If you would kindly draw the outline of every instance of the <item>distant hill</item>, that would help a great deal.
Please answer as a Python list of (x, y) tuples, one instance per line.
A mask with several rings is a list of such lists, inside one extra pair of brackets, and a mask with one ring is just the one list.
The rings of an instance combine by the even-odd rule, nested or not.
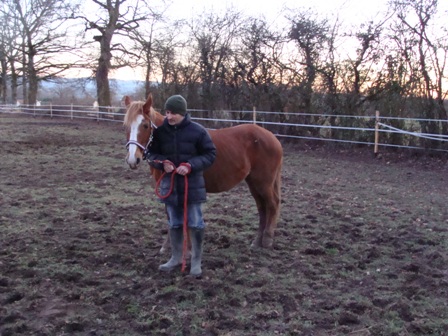
[[(58, 78), (51, 81), (40, 82), (41, 89), (48, 94), (58, 88), (62, 88), (66, 87), (71, 88), (76, 88), (76, 91), (82, 94), (86, 92), (93, 96), (96, 96), (96, 84), (94, 80), (90, 78)], [(132, 80), (110, 79), (110, 85), (111, 89), (117, 97), (121, 97), (125, 95), (132, 95), (144, 86), (144, 81)]]
[(133, 80), (128, 80), (112, 79), (111, 82), (111, 86), (116, 85), (116, 90), (117, 92), (120, 96), (129, 95), (133, 94), (144, 86), (144, 82), (143, 81)]

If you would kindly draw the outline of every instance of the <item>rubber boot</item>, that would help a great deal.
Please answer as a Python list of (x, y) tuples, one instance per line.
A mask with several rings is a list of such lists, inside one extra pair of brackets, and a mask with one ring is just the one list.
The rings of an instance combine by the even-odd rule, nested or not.
[(167, 272), (171, 271), (181, 264), (182, 262), (183, 235), (183, 231), (182, 227), (178, 228), (174, 228), (169, 230), (171, 249), (172, 256), (168, 262), (159, 266), (159, 270)]
[(190, 276), (199, 277), (202, 275), (202, 268), (201, 268), (203, 248), (204, 229), (192, 228), (188, 229), (191, 242), (191, 261)]

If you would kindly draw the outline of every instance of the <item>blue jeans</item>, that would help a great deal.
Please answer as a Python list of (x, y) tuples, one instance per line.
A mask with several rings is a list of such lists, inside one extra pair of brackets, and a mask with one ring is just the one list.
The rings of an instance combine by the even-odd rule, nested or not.
[[(205, 229), (205, 223), (203, 219), (202, 210), (202, 203), (196, 203), (192, 204), (188, 204), (188, 227), (192, 228)], [(170, 229), (177, 228), (183, 228), (184, 216), (184, 210), (183, 206), (174, 206), (166, 203), (166, 209), (168, 214), (169, 220), (168, 222)]]

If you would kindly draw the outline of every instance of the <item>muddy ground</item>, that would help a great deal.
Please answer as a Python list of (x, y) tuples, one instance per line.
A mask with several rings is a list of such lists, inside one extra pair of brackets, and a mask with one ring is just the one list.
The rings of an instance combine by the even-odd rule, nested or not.
[(0, 336), (17, 335), (381, 335), (448, 335), (448, 215), (447, 198), (448, 166), (445, 158), (399, 156), (395, 153), (383, 154), (381, 159), (373, 158), (370, 149), (311, 149), (300, 143), (285, 145), (282, 210), (273, 250), (250, 250), (250, 243), (257, 229), (257, 216), (254, 203), (244, 183), (228, 193), (211, 195), (204, 210), (207, 223), (202, 279), (194, 280), (179, 272), (168, 274), (158, 272), (158, 265), (166, 261), (170, 255), (158, 253), (166, 227), (162, 206), (157, 201), (150, 183), (146, 164), (132, 172), (124, 163), (124, 133), (121, 123), (78, 121), (0, 115)]

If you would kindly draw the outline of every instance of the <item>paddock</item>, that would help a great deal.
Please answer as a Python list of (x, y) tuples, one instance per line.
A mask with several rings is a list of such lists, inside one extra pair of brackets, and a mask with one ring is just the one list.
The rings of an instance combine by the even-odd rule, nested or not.
[(100, 123), (86, 120), (64, 121), (28, 116), (0, 115), (0, 303), (0, 335), (6, 335), (309, 335), (445, 335), (448, 331), (448, 221), (447, 194), (448, 164), (441, 159), (415, 159), (384, 154), (381, 159), (374, 158), (370, 149), (333, 150), (311, 149), (299, 144), (285, 144), (282, 177), (282, 206), (273, 249), (249, 249), (259, 223), (256, 206), (246, 186), (240, 185), (228, 192), (210, 196), (203, 212), (207, 223), (202, 280), (192, 280), (181, 273), (161, 274), (157, 266), (167, 258), (158, 252), (166, 231), (163, 208), (154, 194), (148, 171), (144, 166), (134, 172), (124, 162), (124, 128), (116, 123)]

